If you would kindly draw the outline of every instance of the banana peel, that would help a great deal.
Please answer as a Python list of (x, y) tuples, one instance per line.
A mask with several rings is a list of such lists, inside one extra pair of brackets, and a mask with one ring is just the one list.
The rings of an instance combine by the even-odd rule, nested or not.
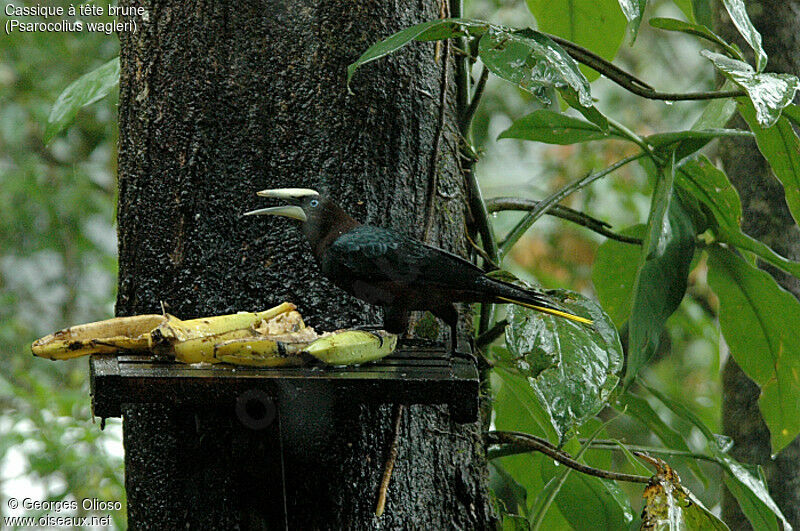
[(312, 327), (307, 327), (293, 304), (286, 302), (263, 312), (246, 312), (188, 320), (181, 320), (169, 314), (156, 314), (117, 318), (70, 327), (41, 338), (32, 344), (33, 355), (53, 360), (64, 360), (97, 353), (118, 353), (124, 351), (151, 353), (171, 358), (183, 363), (227, 363), (239, 365), (265, 367), (302, 366), (312, 356), (326, 363), (336, 365), (352, 365), (380, 359), (393, 352), (396, 346), (397, 336), (385, 332), (373, 333), (356, 330), (343, 330), (319, 336)]

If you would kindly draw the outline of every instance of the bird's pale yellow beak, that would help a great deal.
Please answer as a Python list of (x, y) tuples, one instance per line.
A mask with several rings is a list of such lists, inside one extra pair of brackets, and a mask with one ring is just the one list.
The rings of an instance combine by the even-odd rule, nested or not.
[(296, 199), (311, 196), (319, 196), (319, 194), (316, 190), (304, 188), (281, 188), (279, 189), (268, 189), (257, 192), (257, 195), (263, 197), (279, 198), (284, 199)]
[(272, 207), (255, 210), (244, 213), (243, 216), (256, 215), (273, 215), (287, 217), (299, 220), (303, 222), (307, 221), (307, 217), (302, 209), (297, 206), (280, 206), (276, 207)]
[[(279, 189), (268, 189), (257, 192), (257, 196), (284, 199), (298, 199), (311, 196), (320, 196), (316, 190), (303, 188), (281, 188)], [(305, 213), (299, 206), (279, 206), (260, 209), (244, 213), (243, 215), (273, 215), (287, 217), (299, 220), (304, 222), (308, 219)]]

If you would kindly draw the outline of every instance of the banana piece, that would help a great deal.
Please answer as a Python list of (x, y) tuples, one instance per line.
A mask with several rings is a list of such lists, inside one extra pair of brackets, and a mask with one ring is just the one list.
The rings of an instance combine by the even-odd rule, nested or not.
[(300, 344), (286, 344), (266, 338), (245, 338), (231, 340), (215, 345), (214, 352), (214, 358), (222, 362), (237, 365), (264, 367), (299, 366), (304, 364), (304, 360), (299, 354), (301, 350)]
[(390, 354), (395, 350), (397, 342), (397, 335), (388, 333), (382, 330), (374, 333), (360, 330), (343, 330), (319, 338), (305, 348), (305, 352), (325, 363), (333, 365), (356, 365), (380, 359)]
[(269, 367), (302, 365), (305, 361), (300, 354), (318, 336), (310, 326), (295, 332), (265, 337), (254, 337), (229, 340), (215, 345), (213, 356), (218, 360), (229, 364), (240, 365)]
[(34, 342), (31, 348), (34, 355), (53, 360), (66, 360), (94, 353), (112, 353), (121, 350), (144, 351), (149, 350), (150, 340), (150, 332), (164, 321), (164, 316), (155, 314), (148, 314), (129, 317), (122, 317), (79, 325), (67, 328), (41, 338)]

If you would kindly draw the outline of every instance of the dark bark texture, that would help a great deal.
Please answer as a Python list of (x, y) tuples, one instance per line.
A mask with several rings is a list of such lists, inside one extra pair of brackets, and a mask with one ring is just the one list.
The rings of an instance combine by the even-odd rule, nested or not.
[[(792, 526), (800, 528), (800, 440), (796, 440), (779, 453), (773, 461), (770, 457), (770, 436), (757, 405), (760, 389), (742, 371), (733, 359), (729, 358), (723, 370), (723, 430), (736, 441), (731, 454), (743, 462), (759, 464), (765, 468), (771, 494)], [(727, 173), (740, 193), (743, 207), (743, 231), (767, 243), (781, 254), (794, 260), (800, 260), (800, 233), (786, 206), (783, 189), (760, 154), (754, 141), (738, 140), (726, 140), (720, 144), (719, 153)], [(769, 57), (768, 71), (800, 74), (800, 1), (754, 1), (746, 1), (747, 11), (763, 38), (763, 46)], [(733, 529), (750, 529), (749, 524), (737, 505), (735, 498), (726, 490), (723, 502), (723, 519)], [(720, 2), (718, 6), (717, 27), (723, 38), (738, 45), (749, 53), (750, 49), (739, 36)], [(765, 267), (783, 287), (800, 297), (800, 281), (771, 267)], [(736, 127), (747, 127), (741, 119), (737, 117)]]
[[(313, 187), (327, 192), (361, 221), (387, 226), (422, 237), (443, 71), (433, 44), (413, 44), (401, 53), (366, 66), (355, 75), (351, 95), (345, 88), (346, 69), (370, 44), (412, 24), (440, 16), (437, 2), (333, 1), (164, 2), (123, 0), (122, 5), (144, 5), (149, 15), (136, 19), (138, 32), (121, 36), (119, 185), (119, 315), (160, 312), (161, 301), (179, 318), (263, 309), (292, 300), (310, 325), (325, 330), (377, 320), (376, 310), (349, 297), (321, 277), (297, 225), (283, 218), (239, 218), (242, 211), (267, 205), (254, 192), (267, 187)], [(233, 528), (350, 529), (374, 528), (477, 529), (490, 526), (486, 461), (479, 424), (453, 424), (445, 408), (415, 406), (407, 408), (385, 514), (380, 521), (373, 514), (392, 427), (392, 406), (360, 406), (323, 396), (297, 396), (287, 389), (279, 398), (280, 425), (261, 431), (247, 428), (230, 409), (193, 411), (161, 406), (128, 406), (124, 412), (124, 438), (130, 528)], [(464, 255), (465, 192), (457, 161), (454, 105), (448, 104), (436, 174), (439, 178), (432, 241)], [(286, 522), (283, 518), (282, 474), (285, 478)]]

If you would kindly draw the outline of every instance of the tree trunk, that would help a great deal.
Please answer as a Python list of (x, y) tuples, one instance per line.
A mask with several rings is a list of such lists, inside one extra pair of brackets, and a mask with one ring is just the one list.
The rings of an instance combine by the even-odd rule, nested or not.
[[(760, 389), (742, 371), (732, 358), (728, 358), (723, 371), (723, 430), (734, 439), (733, 456), (744, 462), (764, 466), (771, 494), (792, 526), (800, 528), (800, 440), (796, 440), (779, 453), (773, 461), (770, 456), (770, 436), (757, 405)], [(720, 144), (720, 155), (727, 173), (740, 193), (743, 205), (743, 228), (746, 233), (767, 243), (778, 252), (794, 260), (800, 260), (800, 233), (786, 206), (783, 189), (760, 154), (754, 141), (727, 139)], [(768, 71), (785, 72), (800, 74), (800, 1), (745, 1), (748, 13), (763, 37), (763, 46), (769, 57)], [(726, 489), (723, 500), (723, 518), (732, 529), (749, 529), (749, 524), (739, 509), (736, 500)], [(723, 7), (718, 5), (717, 28), (725, 40), (737, 43), (742, 50), (749, 50), (728, 17)], [(774, 268), (764, 266), (781, 285), (800, 297), (800, 281)], [(747, 126), (738, 118), (737, 128)]]
[[(359, 219), (422, 237), (431, 174), (439, 177), (432, 240), (464, 255), (465, 190), (457, 163), (453, 79), (444, 118), (444, 129), (435, 171), (429, 171), (440, 108), (442, 66), (433, 44), (413, 44), (400, 54), (366, 66), (355, 75), (350, 96), (345, 87), (346, 69), (370, 44), (412, 24), (439, 17), (440, 7), (434, 2), (249, 1), (226, 3), (123, 1), (122, 6), (144, 5), (148, 16), (135, 18), (138, 32), (121, 34), (119, 189), (119, 274), (118, 315), (160, 312), (161, 301), (179, 318), (263, 309), (292, 300), (310, 325), (322, 330), (378, 321), (376, 310), (348, 296), (321, 277), (297, 225), (283, 218), (239, 218), (242, 211), (267, 205), (254, 192), (267, 187), (309, 187), (324, 190)], [(392, 434), (392, 407), (332, 402), (323, 397), (289, 397), (279, 401), (280, 434), (249, 429), (229, 410), (200, 411), (158, 406), (127, 406), (124, 411), (126, 484), (130, 527), (257, 528), (365, 528), (478, 529), (490, 525), (486, 461), (479, 423), (461, 426), (451, 421), (445, 407), (407, 407), (385, 514), (379, 524), (374, 514), (377, 491)]]

